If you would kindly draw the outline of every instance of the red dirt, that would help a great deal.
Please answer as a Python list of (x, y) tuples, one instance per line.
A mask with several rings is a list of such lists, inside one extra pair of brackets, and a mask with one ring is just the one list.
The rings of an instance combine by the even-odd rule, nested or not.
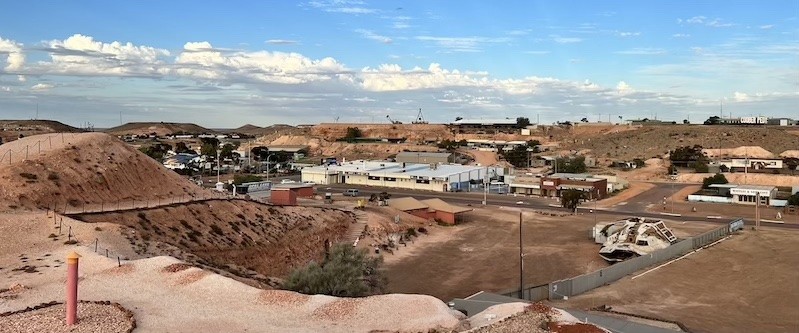
[(588, 324), (578, 323), (570, 324), (572, 323), (567, 324), (553, 323), (548, 323), (548, 328), (551, 332), (562, 333), (605, 333), (605, 331), (596, 327), (596, 326)]

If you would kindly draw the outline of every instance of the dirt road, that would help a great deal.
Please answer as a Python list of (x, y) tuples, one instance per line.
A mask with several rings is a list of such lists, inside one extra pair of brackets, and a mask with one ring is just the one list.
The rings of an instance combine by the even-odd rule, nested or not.
[(748, 230), (725, 241), (635, 279), (628, 277), (612, 284), (569, 299), (564, 302), (556, 302), (560, 306), (585, 309), (604, 304), (618, 311), (679, 321), (695, 332), (799, 332), (799, 273), (799, 254), (799, 244), (795, 240), (799, 232), (768, 229), (757, 232)]

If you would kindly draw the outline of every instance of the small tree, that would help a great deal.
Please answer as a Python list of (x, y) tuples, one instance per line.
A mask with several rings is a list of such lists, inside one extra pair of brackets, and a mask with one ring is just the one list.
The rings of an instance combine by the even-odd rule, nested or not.
[(512, 150), (502, 153), (502, 154), (506, 161), (510, 163), (516, 167), (529, 167), (529, 156), (526, 145), (516, 145)]
[(556, 158), (557, 168), (557, 172), (570, 173), (583, 173), (587, 171), (587, 167), (585, 163), (585, 157), (581, 156), (570, 158)]
[(357, 127), (348, 127), (347, 129), (345, 138), (347, 139), (351, 139), (358, 138), (362, 137), (362, 131)]
[(562, 207), (569, 209), (571, 211), (575, 211), (581, 200), (585, 199), (585, 194), (581, 191), (573, 189), (569, 189), (561, 192), (561, 203)]
[(726, 184), (729, 182), (728, 181), (724, 175), (720, 173), (718, 173), (710, 177), (705, 178), (703, 181), (703, 188), (709, 188), (710, 185), (715, 184)]
[(697, 173), (705, 173), (709, 172), (709, 168), (707, 163), (704, 161), (698, 161), (694, 163), (694, 168)]
[(633, 163), (636, 167), (637, 168), (641, 168), (645, 166), (646, 164), (644, 160), (640, 158), (635, 158), (634, 160), (633, 158)]
[(588, 123), (589, 122), (587, 118), (586, 119), (585, 117), (580, 120), (580, 121), (584, 123)]
[(518, 128), (524, 128), (530, 125), (531, 124), (528, 118), (524, 117), (517, 117), (516, 119), (516, 123)]
[(683, 124), (690, 124), (690, 121), (686, 119), (684, 119), (683, 122)]
[(704, 125), (717, 125), (721, 123), (721, 118), (718, 116), (710, 116), (705, 122), (704, 120)]
[(383, 261), (382, 257), (370, 257), (365, 249), (358, 249), (346, 244), (339, 244), (332, 248), (329, 255), (321, 264), (313, 262), (292, 272), (283, 284), (284, 289), (311, 295), (320, 294), (341, 297), (360, 297), (384, 293), (387, 285), (387, 279), (380, 267)]
[(182, 153), (190, 153), (194, 154), (195, 153), (193, 150), (189, 149), (187, 145), (183, 142), (178, 142), (175, 144), (175, 148), (174, 151), (179, 154)]

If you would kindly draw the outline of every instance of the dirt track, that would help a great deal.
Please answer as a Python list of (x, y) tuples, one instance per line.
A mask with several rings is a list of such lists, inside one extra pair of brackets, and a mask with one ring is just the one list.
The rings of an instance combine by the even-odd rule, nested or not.
[[(421, 293), (435, 296), (445, 301), (458, 297), (465, 297), (479, 291), (502, 291), (517, 288), (519, 284), (518, 251), (518, 212), (494, 209), (487, 210), (479, 209), (467, 216), (465, 223), (452, 227), (438, 228), (435, 233), (450, 233), (446, 235), (423, 236), (418, 243), (408, 246), (409, 255), (394, 261), (389, 254), (386, 260), (390, 291), (402, 293)], [(585, 215), (560, 217), (545, 216), (526, 212), (524, 216), (525, 270), (525, 285), (541, 284), (593, 271), (607, 265), (597, 254), (599, 247), (589, 236), (591, 228), (594, 224), (594, 217)], [(696, 234), (715, 226), (705, 224), (669, 224), (679, 237)]]
[(680, 321), (694, 332), (799, 332), (799, 273), (796, 269), (799, 265), (799, 244), (795, 240), (799, 233), (792, 231), (766, 229), (758, 233), (748, 230), (725, 241), (635, 279), (628, 277), (610, 285), (599, 288), (564, 302), (558, 302), (557, 306), (574, 307), (585, 309), (604, 304), (618, 311)]

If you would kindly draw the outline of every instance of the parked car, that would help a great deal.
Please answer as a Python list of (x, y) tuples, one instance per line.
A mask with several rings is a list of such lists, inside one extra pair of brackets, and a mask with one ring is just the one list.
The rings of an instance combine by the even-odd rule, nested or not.
[(345, 196), (349, 196), (356, 197), (359, 195), (359, 191), (356, 189), (349, 189), (345, 191), (343, 195)]
[(282, 181), (281, 179), (281, 184), (289, 184), (294, 183), (296, 182), (290, 179), (283, 179)]

